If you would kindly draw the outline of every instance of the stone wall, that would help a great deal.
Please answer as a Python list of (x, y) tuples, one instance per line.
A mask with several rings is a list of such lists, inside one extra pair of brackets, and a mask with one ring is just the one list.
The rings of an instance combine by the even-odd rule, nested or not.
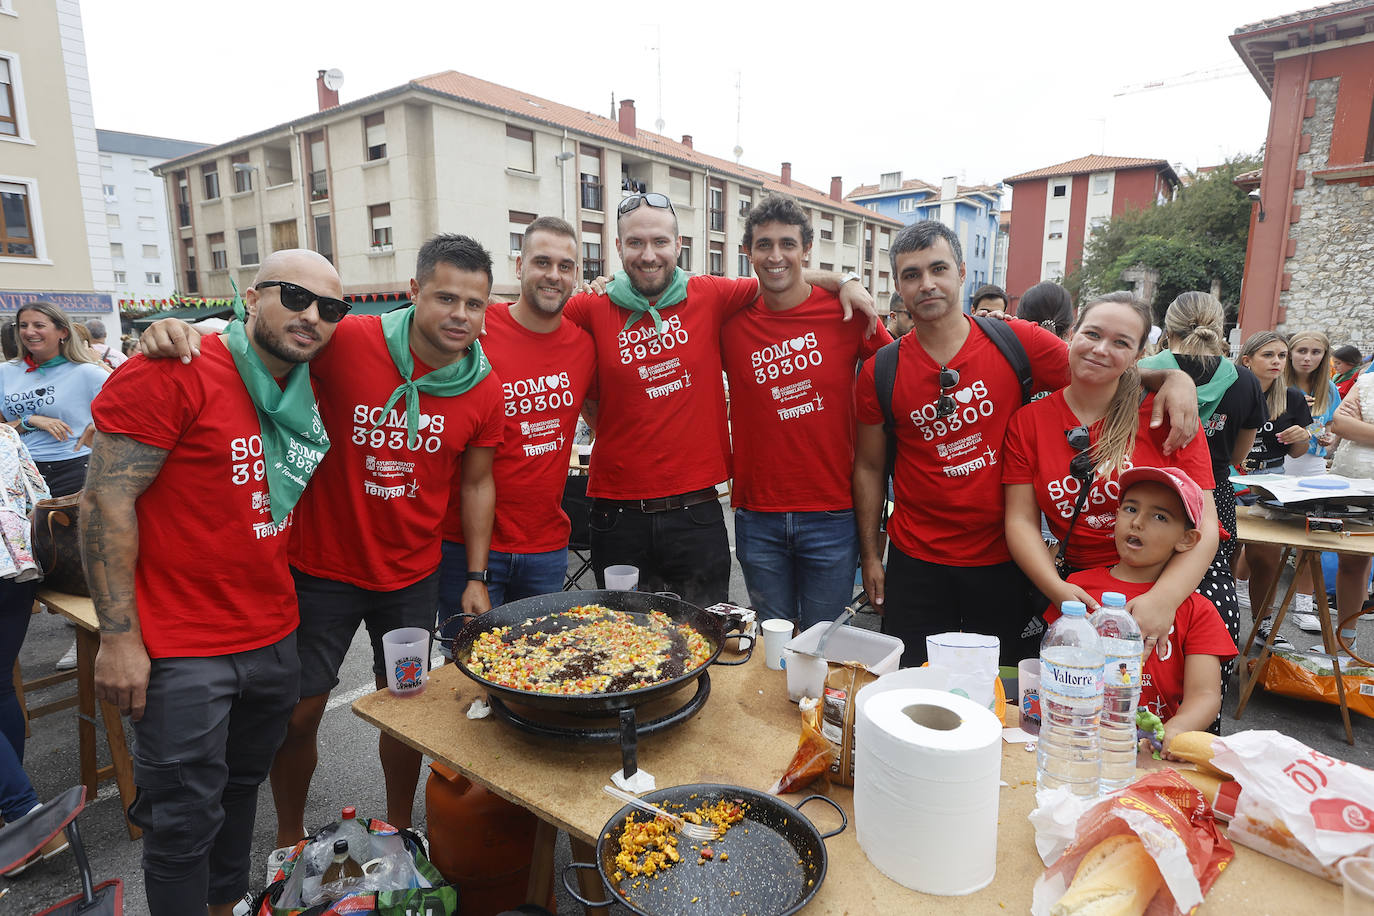
[[(1286, 321), (1278, 327), (1281, 333), (1313, 328), (1325, 331), (1335, 347), (1351, 342), (1367, 356), (1374, 350), (1374, 187), (1361, 187), (1354, 182), (1331, 184), (1312, 176), (1313, 171), (1327, 168), (1339, 77), (1312, 81), (1308, 95), (1316, 100), (1313, 117), (1304, 120), (1303, 132), (1311, 136), (1311, 150), (1299, 156), (1297, 168), (1307, 172), (1305, 186), (1294, 191), (1294, 204), (1301, 207), (1300, 219), (1289, 233), (1296, 242), (1295, 255), (1287, 260), (1284, 269), (1292, 275), (1290, 289), (1281, 293), (1280, 305), (1286, 308)], [(1283, 218), (1277, 206), (1269, 211), (1269, 218)]]

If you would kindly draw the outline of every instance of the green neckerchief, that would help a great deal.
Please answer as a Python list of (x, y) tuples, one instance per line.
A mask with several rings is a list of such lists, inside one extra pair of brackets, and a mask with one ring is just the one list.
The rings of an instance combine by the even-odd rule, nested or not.
[(631, 312), (623, 328), (627, 330), (647, 313), (652, 317), (656, 334), (662, 335), (662, 320), (658, 310), (675, 306), (686, 298), (688, 274), (678, 266), (668, 285), (652, 304), (632, 284), (626, 272), (622, 270), (616, 273), (606, 289), (606, 293), (614, 304)]
[(465, 393), (484, 379), (491, 369), (478, 340), (474, 339), (466, 355), (456, 362), (429, 372), (418, 379), (411, 379), (414, 369), (414, 361), (410, 346), (410, 333), (413, 322), (415, 306), (392, 311), (381, 317), (383, 335), (389, 352), (402, 380), (388, 399), (373, 430), (381, 426), (390, 413), (392, 406), (401, 398), (405, 398), (407, 445), (414, 449), (418, 441), (419, 412), (418, 397), (421, 392), (441, 397), (453, 397)]
[(1333, 384), (1339, 385), (1357, 376), (1362, 366), (1356, 366), (1356, 367), (1339, 374), (1332, 379)]
[(278, 383), (249, 344), (242, 301), (235, 286), (234, 307), (236, 318), (227, 328), (227, 347), (258, 415), (271, 514), (274, 523), (281, 523), (297, 502), (330, 445), (316, 404), (307, 365), (301, 362), (290, 369), (284, 390)]
[(59, 354), (40, 364), (35, 361), (30, 354), (26, 352), (22, 361), (30, 368), (25, 369), (26, 373), (44, 369), (49, 369), (68, 362), (67, 358), (59, 353)]
[[(1197, 389), (1200, 420), (1205, 423), (1215, 411), (1224, 395), (1238, 377), (1238, 373), (1233, 363), (1218, 356), (1218, 365), (1208, 381), (1200, 383), (1194, 378)], [(1163, 350), (1155, 355), (1139, 360), (1138, 365), (1149, 368), (1182, 370), (1174, 354), (1168, 350)]]

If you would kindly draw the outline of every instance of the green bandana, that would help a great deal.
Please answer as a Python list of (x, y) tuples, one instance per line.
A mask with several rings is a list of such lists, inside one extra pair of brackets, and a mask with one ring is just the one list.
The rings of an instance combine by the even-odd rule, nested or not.
[(227, 328), (227, 347), (258, 414), (272, 520), (279, 525), (298, 501), (306, 485), (329, 447), (329, 440), (319, 414), (306, 363), (298, 364), (291, 369), (284, 390), (278, 383), (249, 344), (242, 301), (235, 286), (234, 307), (236, 318)]
[(1337, 375), (1332, 379), (1332, 383), (1338, 385), (1350, 380), (1358, 375), (1362, 366), (1358, 366)]
[(631, 312), (622, 330), (627, 330), (647, 313), (653, 318), (656, 335), (662, 335), (662, 320), (658, 310), (669, 308), (686, 299), (688, 274), (680, 268), (676, 268), (669, 284), (653, 304), (634, 288), (625, 270), (617, 272), (606, 289), (606, 293), (614, 304)]
[(381, 426), (398, 400), (405, 397), (407, 443), (410, 448), (415, 448), (418, 442), (419, 409), (418, 394), (426, 393), (441, 397), (453, 397), (465, 393), (484, 379), (491, 369), (478, 340), (474, 340), (463, 358), (449, 365), (429, 372), (418, 379), (412, 379), (414, 364), (409, 342), (415, 307), (391, 311), (381, 317), (383, 335), (389, 352), (402, 380), (387, 401), (373, 430)]
[[(1194, 381), (1197, 386), (1200, 420), (1205, 423), (1215, 411), (1224, 395), (1238, 377), (1238, 373), (1232, 361), (1218, 357), (1218, 366), (1207, 381), (1199, 382), (1194, 376)], [(1176, 369), (1184, 371), (1171, 351), (1164, 350), (1152, 356), (1139, 360), (1138, 365), (1149, 368), (1164, 369)]]

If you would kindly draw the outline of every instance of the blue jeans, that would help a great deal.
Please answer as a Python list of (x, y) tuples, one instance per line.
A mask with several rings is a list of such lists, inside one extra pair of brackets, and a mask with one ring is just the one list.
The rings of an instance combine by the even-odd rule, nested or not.
[(820, 622), (833, 620), (854, 595), (854, 573), (859, 555), (853, 510), (796, 512), (760, 512), (741, 508), (735, 510), (736, 555), (742, 568), (751, 604), (761, 619), (776, 618), (798, 621), (802, 630)]
[[(510, 553), (493, 550), (489, 552), (488, 565), (490, 580), (487, 586), (489, 598), (493, 607), (524, 598), (561, 591), (568, 568), (568, 552), (566, 548), (538, 553)], [(440, 619), (461, 612), (461, 597), (466, 585), (467, 560), (464, 544), (445, 541), (441, 544), (442, 554), (439, 591)]]
[(10, 579), (0, 579), (0, 814), (8, 821), (17, 820), (39, 803), (32, 786), (22, 766), (25, 746), (25, 719), (15, 693), (11, 675), (28, 629), (37, 581), (17, 583)]

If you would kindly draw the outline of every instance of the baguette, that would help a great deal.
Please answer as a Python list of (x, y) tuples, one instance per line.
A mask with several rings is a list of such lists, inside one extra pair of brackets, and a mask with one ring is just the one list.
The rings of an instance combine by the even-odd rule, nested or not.
[(1228, 778), (1224, 779), (1220, 778), (1208, 771), (1177, 769), (1177, 773), (1201, 792), (1203, 796), (1210, 805), (1215, 805), (1218, 792), (1223, 782), (1232, 781)]
[(1194, 764), (1202, 771), (1211, 774), (1224, 781), (1232, 778), (1229, 774), (1214, 766), (1211, 762), (1214, 755), (1212, 744), (1214, 736), (1210, 733), (1198, 731), (1181, 732), (1175, 736), (1166, 749), (1170, 755)]
[(1137, 836), (1131, 834), (1118, 834), (1101, 841), (1084, 856), (1066, 893), (1051, 909), (1051, 916), (1142, 916), (1162, 883), (1161, 873)]

